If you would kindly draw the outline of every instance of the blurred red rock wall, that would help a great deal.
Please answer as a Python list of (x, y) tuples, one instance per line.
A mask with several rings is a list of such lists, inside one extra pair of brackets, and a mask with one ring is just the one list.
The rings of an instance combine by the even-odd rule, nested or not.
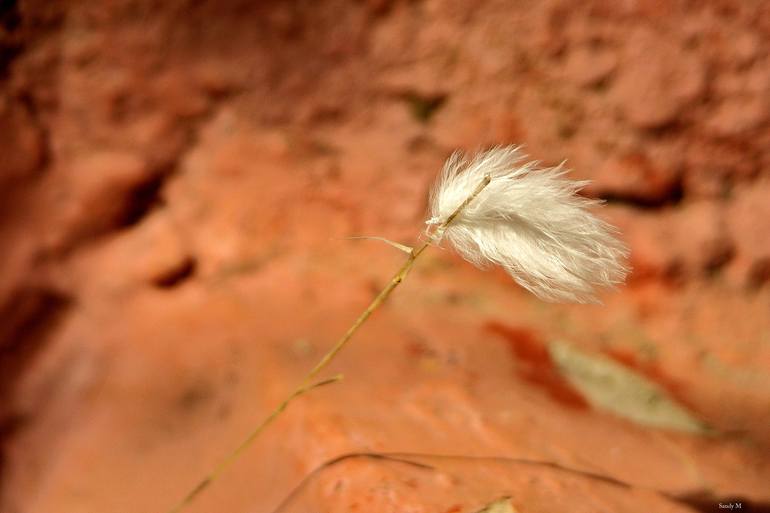
[[(16, 512), (157, 511), (168, 507), (261, 417), (329, 345), (397, 266), (399, 256), (372, 242), (350, 242), (344, 237), (373, 234), (412, 244), (422, 229), (427, 192), (443, 161), (453, 150), (522, 143), (531, 157), (550, 165), (566, 160), (576, 178), (592, 180), (585, 193), (608, 201), (601, 215), (619, 226), (632, 251), (630, 282), (601, 307), (544, 306), (517, 289), (502, 273), (481, 273), (439, 250), (415, 274), (340, 367), (350, 380), (294, 411), (198, 511), (267, 511), (312, 467), (344, 450), (423, 448), (420, 430), (444, 433), (428, 445), (437, 452), (459, 447), (475, 454), (522, 454), (566, 460), (660, 489), (694, 489), (768, 502), (768, 473), (770, 378), (770, 4), (766, 0), (490, 1), (435, 0), (209, 1), (112, 0), (100, 2), (19, 0), (0, 6), (0, 511)], [(482, 328), (489, 320), (530, 329), (547, 338), (568, 338), (587, 350), (629, 352), (675, 376), (696, 413), (723, 432), (742, 433), (737, 441), (706, 442), (635, 431), (614, 418), (562, 408), (492, 359), (518, 364)], [(507, 391), (511, 404), (478, 390)], [(455, 414), (436, 417), (434, 399)], [(616, 444), (604, 457), (603, 439)]]

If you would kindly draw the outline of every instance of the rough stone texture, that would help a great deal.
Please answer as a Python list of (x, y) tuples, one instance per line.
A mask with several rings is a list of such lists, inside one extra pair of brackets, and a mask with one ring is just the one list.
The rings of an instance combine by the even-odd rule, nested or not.
[(43, 158), (44, 145), (41, 130), (34, 122), (27, 109), (19, 102), (15, 102), (7, 97), (0, 96), (0, 132), (3, 136), (0, 148), (0, 168), (3, 173), (0, 177), (0, 186), (4, 189), (11, 187), (16, 183), (27, 180), (31, 180), (33, 174), (40, 168)]
[(627, 208), (613, 209), (608, 217), (620, 228), (633, 250), (630, 261), (633, 269), (630, 279), (633, 284), (650, 280), (680, 285), (690, 282), (707, 281), (722, 270), (733, 258), (735, 251), (734, 243), (729, 234), (734, 232), (728, 229), (723, 210), (711, 202), (699, 201), (676, 208), (662, 209), (654, 214), (634, 212)]
[(770, 278), (770, 245), (762, 242), (770, 240), (770, 225), (766, 220), (770, 214), (770, 202), (767, 197), (770, 192), (770, 182), (765, 179), (754, 183), (749, 186), (736, 190), (727, 213), (727, 222), (731, 233), (734, 233), (737, 249), (737, 257), (732, 264), (730, 270), (731, 275), (741, 284), (754, 288), (764, 286)]
[[(567, 159), (575, 177), (595, 180), (585, 193), (611, 203), (601, 214), (618, 225), (632, 249), (629, 285), (605, 297), (605, 306), (544, 305), (520, 291), (503, 272), (478, 272), (447, 251), (427, 251), (404, 284), (329, 370), (346, 374), (344, 383), (315, 391), (292, 406), (188, 511), (272, 511), (313, 468), (351, 452), (401, 453), (432, 468), (359, 457), (319, 471), (287, 506), (289, 510), (470, 512), (505, 494), (520, 511), (714, 511), (717, 502), (739, 497), (748, 508), (768, 509), (770, 472), (770, 343), (770, 186), (770, 8), (765, 0), (688, 2), (528, 0), (524, 2), (403, 1), (225, 2), (146, 1), (52, 2), (30, 0), (3, 4), (0, 22), (0, 512), (163, 511), (205, 474), (290, 390), (396, 270), (402, 255), (378, 242), (345, 239), (370, 234), (412, 244), (422, 229), (427, 191), (443, 160), (455, 149), (523, 143), (532, 157), (551, 165)], [(708, 438), (645, 428), (597, 409), (563, 386), (538, 344), (545, 340), (569, 341), (589, 353), (606, 354), (655, 381), (715, 430)], [(514, 462), (515, 457), (555, 463), (582, 473)], [(612, 485), (585, 472), (622, 480), (631, 487)]]
[(623, 64), (613, 90), (619, 112), (632, 127), (643, 129), (652, 129), (667, 125), (680, 118), (683, 111), (697, 101), (705, 91), (705, 70), (698, 57), (691, 52), (686, 52), (680, 43), (672, 38), (662, 37), (657, 31), (642, 28), (630, 31), (624, 42), (624, 53), (621, 57)]
[(85, 239), (95, 237), (111, 231), (118, 227), (130, 224), (139, 218), (146, 206), (142, 204), (152, 200), (144, 197), (152, 191), (143, 191), (152, 187), (154, 178), (152, 172), (141, 158), (131, 154), (105, 151), (88, 155), (71, 163), (62, 164), (66, 169), (56, 170), (62, 180), (53, 201), (60, 203), (57, 224), (61, 225), (52, 229), (53, 245), (73, 245)]

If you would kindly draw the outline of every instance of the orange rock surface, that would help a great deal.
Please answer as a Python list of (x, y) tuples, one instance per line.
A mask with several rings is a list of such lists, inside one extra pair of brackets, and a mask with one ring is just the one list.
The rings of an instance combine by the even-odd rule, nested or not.
[[(518, 512), (718, 511), (719, 503), (741, 502), (744, 511), (770, 510), (770, 42), (770, 6), (765, 0), (685, 2), (378, 0), (301, 2), (111, 0), (94, 2), (4, 2), (0, 19), (0, 509), (8, 513), (162, 512), (168, 510), (287, 395), (399, 267), (404, 255), (378, 242), (346, 239), (371, 234), (414, 245), (423, 229), (427, 192), (444, 159), (455, 149), (523, 143), (531, 157), (553, 165), (566, 158), (575, 178), (594, 180), (585, 193), (610, 202), (599, 214), (619, 226), (632, 251), (630, 282), (597, 306), (547, 305), (524, 292), (501, 271), (478, 271), (447, 250), (430, 248), (386, 305), (373, 316), (328, 371), (346, 378), (298, 399), (187, 512), (401, 512), (471, 513), (506, 495)], [(652, 381), (712, 430), (705, 436), (643, 426), (594, 405), (560, 375), (546, 347), (557, 340), (616, 362)]]

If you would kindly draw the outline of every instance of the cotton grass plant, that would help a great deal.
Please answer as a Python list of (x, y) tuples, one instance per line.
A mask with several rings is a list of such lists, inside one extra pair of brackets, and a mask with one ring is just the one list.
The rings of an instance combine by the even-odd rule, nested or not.
[(625, 246), (616, 236), (616, 229), (594, 216), (589, 210), (599, 202), (577, 195), (587, 182), (569, 180), (563, 165), (540, 168), (536, 162), (527, 162), (519, 147), (510, 146), (493, 148), (470, 157), (456, 151), (447, 161), (430, 194), (430, 217), (426, 222), (424, 242), (414, 248), (376, 237), (405, 252), (408, 257), (385, 287), (359, 316), (345, 333), (307, 374), (299, 385), (246, 438), (243, 442), (171, 509), (169, 513), (181, 511), (247, 449), (263, 430), (285, 410), (293, 400), (318, 387), (342, 380), (339, 375), (319, 380), (319, 375), (351, 339), (355, 333), (406, 277), (421, 254), (429, 247), (448, 241), (462, 257), (479, 267), (499, 266), (506, 270), (517, 283), (541, 299), (556, 302), (597, 302), (597, 292), (623, 282), (627, 273), (624, 262), (628, 252)]
[[(615, 236), (616, 230), (590, 213), (589, 209), (599, 202), (579, 196), (578, 192), (588, 182), (565, 179), (567, 171), (563, 165), (550, 168), (539, 168), (536, 162), (524, 163), (525, 157), (517, 147), (505, 147), (483, 152), (469, 160), (460, 153), (454, 153), (447, 162), (431, 194), (429, 226), (436, 226), (432, 242), (447, 239), (465, 259), (480, 267), (498, 265), (505, 269), (517, 283), (543, 300), (561, 302), (595, 302), (597, 289), (608, 288), (623, 282), (628, 272), (623, 263), (628, 250)], [(485, 177), (489, 177), (488, 186), (450, 222), (446, 222), (457, 207)]]

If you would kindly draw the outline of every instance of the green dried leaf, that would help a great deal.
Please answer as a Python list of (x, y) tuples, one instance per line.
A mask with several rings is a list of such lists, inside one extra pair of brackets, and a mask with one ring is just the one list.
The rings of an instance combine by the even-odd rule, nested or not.
[(489, 504), (482, 509), (476, 513), (518, 513), (517, 511), (513, 506), (509, 497), (504, 497)]
[(558, 342), (551, 342), (548, 346), (549, 352), (560, 373), (593, 405), (640, 424), (654, 427), (701, 434), (711, 433), (711, 429), (668, 395), (660, 386), (630, 369), (623, 366), (604, 356), (584, 353), (569, 344)]

